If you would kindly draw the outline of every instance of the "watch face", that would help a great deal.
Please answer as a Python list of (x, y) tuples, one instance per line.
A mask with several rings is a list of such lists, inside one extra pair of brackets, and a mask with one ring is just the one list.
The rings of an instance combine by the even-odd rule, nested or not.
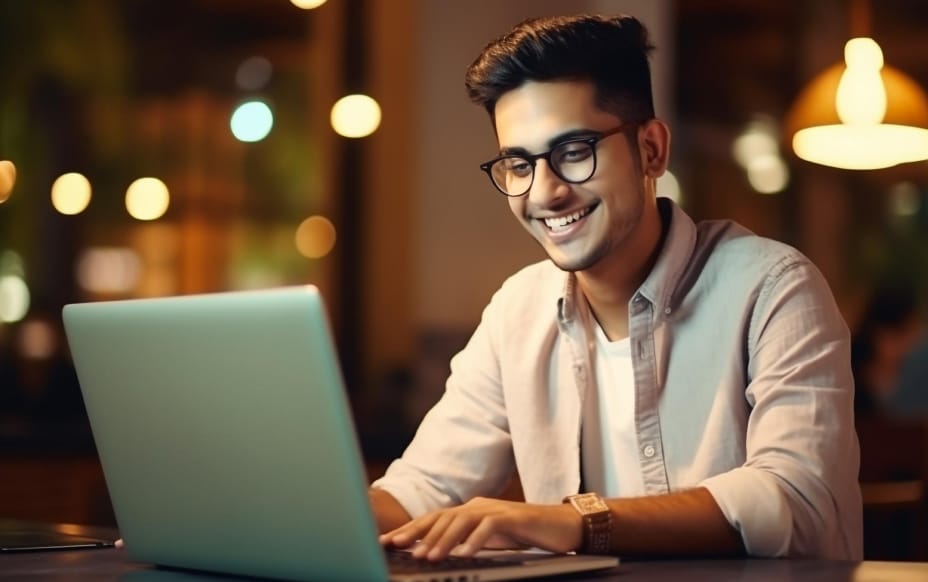
[(595, 494), (584, 494), (573, 497), (571, 498), (576, 508), (583, 514), (605, 512), (609, 511), (609, 508), (599, 496)]

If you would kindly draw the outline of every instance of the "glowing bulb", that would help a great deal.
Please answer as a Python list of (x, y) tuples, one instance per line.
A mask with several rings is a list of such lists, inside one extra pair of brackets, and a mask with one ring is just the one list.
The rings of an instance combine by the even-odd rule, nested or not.
[(57, 178), (51, 187), (51, 198), (54, 208), (63, 215), (75, 215), (81, 213), (88, 206), (92, 193), (91, 186), (86, 177), (79, 173), (66, 173)]
[(859, 68), (867, 70), (881, 70), (884, 64), (882, 51), (879, 45), (873, 39), (864, 37), (859, 37), (848, 40), (845, 46), (845, 62), (848, 68)]
[(125, 201), (127, 210), (132, 217), (141, 220), (153, 220), (162, 216), (168, 208), (170, 199), (168, 188), (162, 181), (152, 177), (146, 177), (135, 180), (127, 189)]
[(304, 9), (313, 9), (318, 7), (324, 4), (327, 0), (290, 0), (293, 5), (299, 8)]
[(249, 101), (238, 106), (232, 116), (230, 122), (231, 131), (238, 140), (245, 142), (255, 142), (260, 141), (266, 137), (272, 129), (274, 120), (273, 113), (268, 105), (260, 101)]
[(880, 73), (883, 63), (882, 51), (877, 43), (869, 38), (854, 38), (847, 42), (845, 48), (845, 59), (847, 67), (840, 80), (836, 97), (836, 108), (839, 117), (844, 124), (869, 125), (881, 123), (885, 115), (887, 102), (886, 91)]
[(346, 96), (338, 100), (332, 108), (330, 118), (333, 129), (340, 135), (345, 137), (356, 138), (368, 136), (378, 128), (381, 120), (381, 110), (379, 104), (372, 98), (366, 95), (355, 94)]

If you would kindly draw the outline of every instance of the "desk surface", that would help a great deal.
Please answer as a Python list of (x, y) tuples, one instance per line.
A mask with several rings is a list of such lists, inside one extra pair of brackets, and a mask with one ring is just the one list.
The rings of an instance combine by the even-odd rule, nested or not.
[[(577, 580), (588, 580), (626, 582), (641, 580), (695, 582), (725, 580), (741, 580), (753, 582), (806, 581), (836, 581), (861, 582), (890, 580), (901, 582), (928, 580), (928, 563), (900, 562), (836, 562), (809, 560), (745, 560), (661, 561), (624, 561), (615, 571), (573, 578)], [(158, 569), (131, 561), (124, 550), (104, 549), (24, 553), (0, 555), (0, 580), (39, 580), (48, 581), (65, 580), (78, 582), (94, 580), (116, 580), (128, 582), (170, 582), (236, 579)], [(572, 578), (556, 577), (559, 582)]]
[[(928, 580), (928, 562), (846, 562), (811, 560), (736, 559), (732, 560), (682, 560), (642, 561), (624, 560), (616, 570), (573, 577), (563, 576), (551, 578), (560, 582), (568, 580), (585, 580), (631, 582), (641, 580), (658, 581), (714, 582), (718, 580), (742, 580), (746, 582), (814, 581), (845, 582), (911, 582)], [(112, 548), (98, 549), (61, 550), (0, 554), (0, 580), (86, 581), (111, 580), (126, 582), (191, 582), (217, 580), (242, 580), (242, 578), (202, 574), (162, 569), (133, 561), (125, 550)], [(68, 525), (68, 533), (114, 539), (118, 535), (114, 529), (74, 525)]]

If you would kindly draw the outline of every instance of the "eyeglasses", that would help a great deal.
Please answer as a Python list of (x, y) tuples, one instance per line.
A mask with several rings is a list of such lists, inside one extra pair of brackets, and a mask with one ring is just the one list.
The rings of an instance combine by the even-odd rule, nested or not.
[(533, 184), (536, 162), (543, 158), (557, 177), (566, 182), (573, 184), (583, 183), (591, 179), (596, 170), (596, 147), (598, 142), (608, 137), (619, 133), (628, 128), (631, 124), (626, 123), (595, 136), (567, 139), (548, 151), (532, 155), (505, 155), (481, 164), (480, 169), (486, 173), (495, 187), (503, 194), (510, 197), (519, 197), (529, 192)]

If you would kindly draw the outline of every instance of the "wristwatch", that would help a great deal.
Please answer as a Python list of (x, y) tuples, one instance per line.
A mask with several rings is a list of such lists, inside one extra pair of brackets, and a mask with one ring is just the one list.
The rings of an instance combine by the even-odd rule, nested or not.
[(563, 500), (564, 503), (570, 503), (578, 512), (582, 516), (584, 524), (583, 531), (583, 540), (580, 552), (588, 554), (610, 554), (611, 544), (612, 514), (607, 504), (598, 494), (591, 492), (566, 496)]

